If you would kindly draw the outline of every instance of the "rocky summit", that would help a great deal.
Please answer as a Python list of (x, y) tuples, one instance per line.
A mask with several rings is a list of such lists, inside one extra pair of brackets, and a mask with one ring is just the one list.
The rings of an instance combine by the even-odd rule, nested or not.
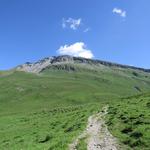
[(18, 71), (22, 71), (34, 73), (39, 73), (48, 68), (59, 69), (72, 70), (72, 71), (76, 69), (77, 68), (73, 65), (79, 65), (83, 67), (84, 69), (85, 65), (90, 69), (94, 67), (96, 67), (96, 69), (106, 67), (116, 67), (122, 69), (120, 68), (129, 69), (133, 69), (146, 72), (150, 72), (150, 69), (145, 69), (131, 66), (125, 65), (123, 65), (115, 63), (99, 60), (92, 59), (88, 59), (80, 57), (75, 57), (67, 55), (63, 55), (61, 56), (54, 56), (45, 58), (33, 63), (29, 62), (27, 62), (24, 64), (20, 65), (15, 68)]

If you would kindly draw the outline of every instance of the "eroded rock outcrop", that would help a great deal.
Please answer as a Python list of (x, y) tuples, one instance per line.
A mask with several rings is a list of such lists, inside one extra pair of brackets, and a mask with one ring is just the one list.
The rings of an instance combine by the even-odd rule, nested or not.
[[(63, 67), (60, 65), (73, 64), (85, 64), (93, 66), (101, 67), (103, 66), (110, 67), (114, 67), (128, 69), (132, 69), (146, 72), (150, 72), (150, 69), (145, 69), (131, 66), (116, 64), (118, 63), (113, 63), (105, 61), (90, 59), (83, 58), (79, 57), (76, 57), (65, 55), (61, 56), (58, 56), (48, 57), (38, 61), (34, 63), (32, 63), (28, 62), (24, 64), (17, 67), (16, 68), (17, 71), (23, 71), (27, 72), (38, 73), (47, 68), (54, 68), (58, 67), (58, 69), (61, 68), (67, 68), (68, 70), (68, 66), (66, 67), (63, 66)], [(73, 70), (75, 70), (75, 68), (72, 69), (72, 66), (71, 69)]]

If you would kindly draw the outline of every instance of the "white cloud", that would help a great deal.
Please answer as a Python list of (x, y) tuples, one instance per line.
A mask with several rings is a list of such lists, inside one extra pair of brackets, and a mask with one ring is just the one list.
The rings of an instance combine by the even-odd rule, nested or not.
[(63, 18), (62, 22), (62, 26), (63, 28), (67, 28), (67, 27), (73, 30), (76, 30), (81, 26), (82, 20), (81, 18), (77, 19), (69, 18), (67, 19)]
[(90, 31), (91, 29), (90, 28), (86, 28), (83, 32), (85, 32), (85, 33)]
[(71, 45), (65, 45), (60, 47), (57, 52), (62, 55), (71, 55), (77, 57), (91, 58), (95, 57), (94, 56), (91, 50), (87, 49), (86, 45), (84, 45), (86, 44), (82, 42), (79, 42), (75, 43)]
[(112, 12), (119, 15), (124, 18), (126, 17), (126, 11), (123, 10), (118, 8), (114, 8)]

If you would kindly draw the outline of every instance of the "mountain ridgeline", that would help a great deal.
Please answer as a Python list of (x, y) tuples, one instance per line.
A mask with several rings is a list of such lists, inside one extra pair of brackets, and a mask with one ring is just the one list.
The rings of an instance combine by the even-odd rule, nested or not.
[(79, 57), (75, 57), (67, 55), (62, 55), (64, 56), (57, 56), (49, 57), (45, 58), (34, 63), (32, 63), (28, 62), (24, 64), (17, 67), (16, 69), (20, 71), (30, 72), (37, 73), (43, 72), (44, 70), (49, 69), (54, 69), (70, 71), (74, 71), (78, 69), (79, 67), (82, 68), (93, 69), (93, 70), (100, 69), (104, 67), (123, 69), (131, 69), (146, 72), (150, 73), (150, 69), (146, 69), (132, 66), (117, 64), (118, 63), (113, 63), (105, 61), (90, 59), (83, 58)]

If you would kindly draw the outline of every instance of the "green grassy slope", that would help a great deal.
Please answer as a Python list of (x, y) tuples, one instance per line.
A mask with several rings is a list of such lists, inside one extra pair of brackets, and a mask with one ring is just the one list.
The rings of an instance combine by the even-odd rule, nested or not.
[(21, 150), (19, 149), (26, 150), (42, 150), (40, 149), (49, 150), (64, 150), (68, 148), (68, 144), (72, 142), (73, 139), (83, 131), (86, 126), (88, 116), (97, 111), (100, 110), (101, 105), (97, 105), (91, 104), (93, 105), (83, 105), (71, 107), (63, 107), (55, 109), (44, 110), (32, 113), (25, 114), (19, 115), (21, 114), (9, 115), (1, 116), (0, 119), (0, 149), (3, 150)]
[(74, 105), (94, 102), (98, 102), (125, 96), (137, 94), (150, 90), (150, 83), (148, 79), (140, 76), (138, 77), (128, 74), (128, 76), (123, 75), (115, 72), (99, 72), (95, 73), (91, 72), (74, 72), (70, 73), (62, 71), (52, 71), (50, 72), (45, 72), (40, 75), (32, 74), (21, 72), (14, 72), (14, 73), (0, 78), (0, 100), (1, 108), (0, 113), (9, 114), (9, 113), (24, 112), (33, 111), (45, 108), (53, 108), (59, 106)]
[(128, 146), (128, 149), (135, 150), (149, 150), (150, 148), (149, 144), (150, 140), (150, 94), (144, 94), (146, 95), (141, 95), (124, 99), (121, 101), (116, 103), (115, 101), (112, 103), (110, 103), (109, 111), (108, 114), (107, 123), (109, 127), (113, 134), (114, 135), (119, 138), (121, 142)]
[(121, 97), (129, 96), (145, 92), (150, 91), (150, 74), (129, 69), (123, 69), (123, 70), (115, 68), (111, 69), (94, 70), (87, 68), (81, 70), (80, 66), (77, 70), (68, 72), (61, 69), (48, 69), (42, 71), (40, 75), (22, 72), (0, 73), (0, 139), (0, 149), (8, 149), (12, 150), (27, 149), (49, 149), (62, 150), (67, 148), (67, 146), (79, 132), (85, 128), (86, 123), (88, 116), (95, 112), (99, 111), (101, 107), (107, 103), (115, 101), (119, 102)]

